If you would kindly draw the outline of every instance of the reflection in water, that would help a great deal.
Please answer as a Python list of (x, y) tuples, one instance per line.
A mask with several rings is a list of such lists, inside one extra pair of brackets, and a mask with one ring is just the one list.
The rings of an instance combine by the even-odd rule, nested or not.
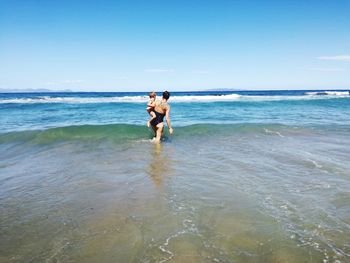
[(163, 144), (161, 143), (156, 143), (152, 146), (154, 146), (152, 154), (152, 158), (148, 167), (147, 172), (156, 187), (158, 187), (162, 186), (163, 179), (167, 176), (172, 174), (172, 171), (173, 173), (171, 162), (172, 164), (171, 158), (167, 155), (168, 151), (164, 152), (163, 149)]

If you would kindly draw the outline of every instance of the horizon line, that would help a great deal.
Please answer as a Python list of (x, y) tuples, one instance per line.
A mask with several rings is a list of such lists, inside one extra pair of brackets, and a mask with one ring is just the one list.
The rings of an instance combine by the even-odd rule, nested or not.
[[(173, 90), (175, 91), (167, 90), (171, 93), (192, 92), (233, 92), (238, 91), (236, 92), (245, 91), (350, 91), (350, 87), (348, 88), (317, 88), (305, 89), (301, 88), (281, 89), (212, 89), (190, 90)], [(0, 93), (4, 94), (9, 93), (149, 93), (149, 90), (145, 91), (144, 90), (136, 91), (85, 91), (63, 90), (59, 90), (37, 89), (0, 89)], [(163, 90), (154, 92), (160, 93), (164, 92)]]

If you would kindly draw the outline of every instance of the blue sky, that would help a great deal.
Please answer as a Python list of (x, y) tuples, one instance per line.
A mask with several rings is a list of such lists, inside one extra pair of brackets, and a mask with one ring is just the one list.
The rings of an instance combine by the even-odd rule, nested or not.
[(337, 89), (350, 87), (350, 0), (286, 1), (189, 1), (116, 1), (64, 1), (0, 0), (0, 89), (31, 89), (42, 88), (55, 90), (70, 89), (74, 91), (121, 91), (176, 90), (197, 90), (223, 88), (244, 89)]

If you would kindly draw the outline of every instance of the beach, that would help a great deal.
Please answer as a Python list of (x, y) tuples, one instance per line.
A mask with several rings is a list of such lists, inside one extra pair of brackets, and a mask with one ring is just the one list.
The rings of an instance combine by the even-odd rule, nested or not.
[(241, 91), (175, 92), (169, 98), (174, 135), (169, 135), (166, 128), (161, 144), (150, 143), (153, 135), (145, 124), (149, 117), (146, 111), (147, 93), (46, 93), (0, 94), (0, 121), (2, 129), (0, 136), (0, 262), (350, 262), (350, 132), (350, 98), (348, 90), (324, 91)]

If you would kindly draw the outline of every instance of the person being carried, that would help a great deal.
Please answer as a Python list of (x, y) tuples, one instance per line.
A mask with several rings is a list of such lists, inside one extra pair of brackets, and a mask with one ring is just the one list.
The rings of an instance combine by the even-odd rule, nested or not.
[(156, 93), (154, 91), (149, 93), (149, 101), (148, 101), (146, 110), (149, 114), (150, 115), (150, 119), (147, 122), (147, 127), (150, 127), (151, 123), (151, 122), (155, 117), (156, 119), (156, 115), (154, 111), (155, 104), (156, 98)]
[(170, 134), (173, 134), (173, 130), (171, 126), (170, 119), (170, 106), (167, 102), (170, 96), (170, 94), (168, 91), (164, 91), (162, 96), (162, 100), (160, 101), (156, 101), (155, 103), (154, 112), (156, 116), (150, 123), (155, 133), (155, 138), (152, 139), (156, 142), (160, 142), (164, 127), (163, 119), (166, 118), (166, 121), (169, 131)]

